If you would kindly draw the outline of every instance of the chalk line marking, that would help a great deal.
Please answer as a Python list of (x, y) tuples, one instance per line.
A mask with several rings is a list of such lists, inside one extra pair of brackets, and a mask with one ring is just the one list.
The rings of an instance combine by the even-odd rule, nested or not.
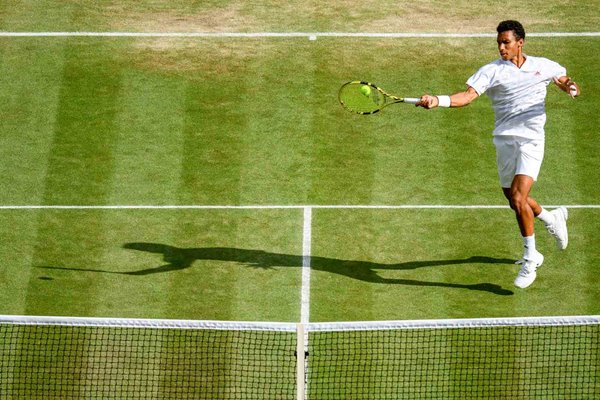
[(302, 272), (301, 299), (301, 316), (300, 321), (304, 324), (309, 323), (310, 305), (310, 290), (311, 268), (311, 253), (312, 231), (312, 207), (303, 207), (303, 229)]
[[(195, 210), (248, 209), (304, 209), (308, 208), (313, 209), (472, 209), (476, 210), (481, 209), (508, 209), (509, 205), (445, 205), (425, 204), (421, 205), (417, 204), (412, 205), (407, 204), (405, 205), (0, 205), (0, 210), (142, 210), (146, 209), (169, 210), (184, 210), (188, 209)], [(573, 209), (599, 209), (600, 205), (595, 204), (545, 205), (542, 207), (551, 208), (562, 206)]]
[[(88, 32), (84, 31), (62, 32), (18, 32), (0, 31), (0, 37), (143, 37), (203, 38), (266, 38), (270, 37), (281, 38), (307, 38), (314, 40), (319, 37), (353, 37), (376, 38), (483, 38), (496, 37), (496, 33), (448, 33), (392, 32), (388, 33), (382, 32)], [(600, 37), (600, 32), (545, 32), (531, 33), (527, 32), (527, 37)]]

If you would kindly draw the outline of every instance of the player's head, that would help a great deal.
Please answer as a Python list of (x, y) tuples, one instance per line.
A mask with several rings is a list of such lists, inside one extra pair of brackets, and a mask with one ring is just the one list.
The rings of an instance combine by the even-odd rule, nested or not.
[(518, 21), (510, 20), (500, 22), (497, 28), (498, 36), (497, 35), (498, 48), (501, 58), (506, 61), (513, 60), (521, 55), (525, 37), (525, 31), (522, 25)]
[(517, 40), (521, 39), (525, 40), (525, 32), (524, 28), (520, 22), (513, 20), (507, 20), (499, 23), (497, 27), (497, 33), (500, 34), (508, 31), (512, 31)]

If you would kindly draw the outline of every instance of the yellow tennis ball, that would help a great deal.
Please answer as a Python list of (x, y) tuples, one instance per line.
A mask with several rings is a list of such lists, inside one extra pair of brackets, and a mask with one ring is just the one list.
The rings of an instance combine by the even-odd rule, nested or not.
[(370, 86), (366, 85), (363, 85), (360, 90), (363, 95), (368, 96), (371, 94), (371, 90)]

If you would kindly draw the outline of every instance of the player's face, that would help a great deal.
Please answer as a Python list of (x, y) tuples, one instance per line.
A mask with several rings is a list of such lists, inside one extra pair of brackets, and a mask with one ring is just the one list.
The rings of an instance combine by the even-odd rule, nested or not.
[(497, 37), (498, 48), (501, 58), (506, 61), (513, 60), (517, 58), (521, 54), (521, 50), (523, 45), (523, 39), (517, 39), (513, 30), (499, 33)]

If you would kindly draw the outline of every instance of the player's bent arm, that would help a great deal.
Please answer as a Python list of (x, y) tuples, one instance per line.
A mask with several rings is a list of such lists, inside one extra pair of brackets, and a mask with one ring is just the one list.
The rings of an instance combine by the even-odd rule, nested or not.
[(476, 90), (469, 86), (466, 91), (453, 94), (449, 96), (437, 96), (425, 95), (421, 97), (419, 102), (414, 105), (429, 109), (439, 107), (462, 107), (466, 106), (475, 100), (479, 95)]

